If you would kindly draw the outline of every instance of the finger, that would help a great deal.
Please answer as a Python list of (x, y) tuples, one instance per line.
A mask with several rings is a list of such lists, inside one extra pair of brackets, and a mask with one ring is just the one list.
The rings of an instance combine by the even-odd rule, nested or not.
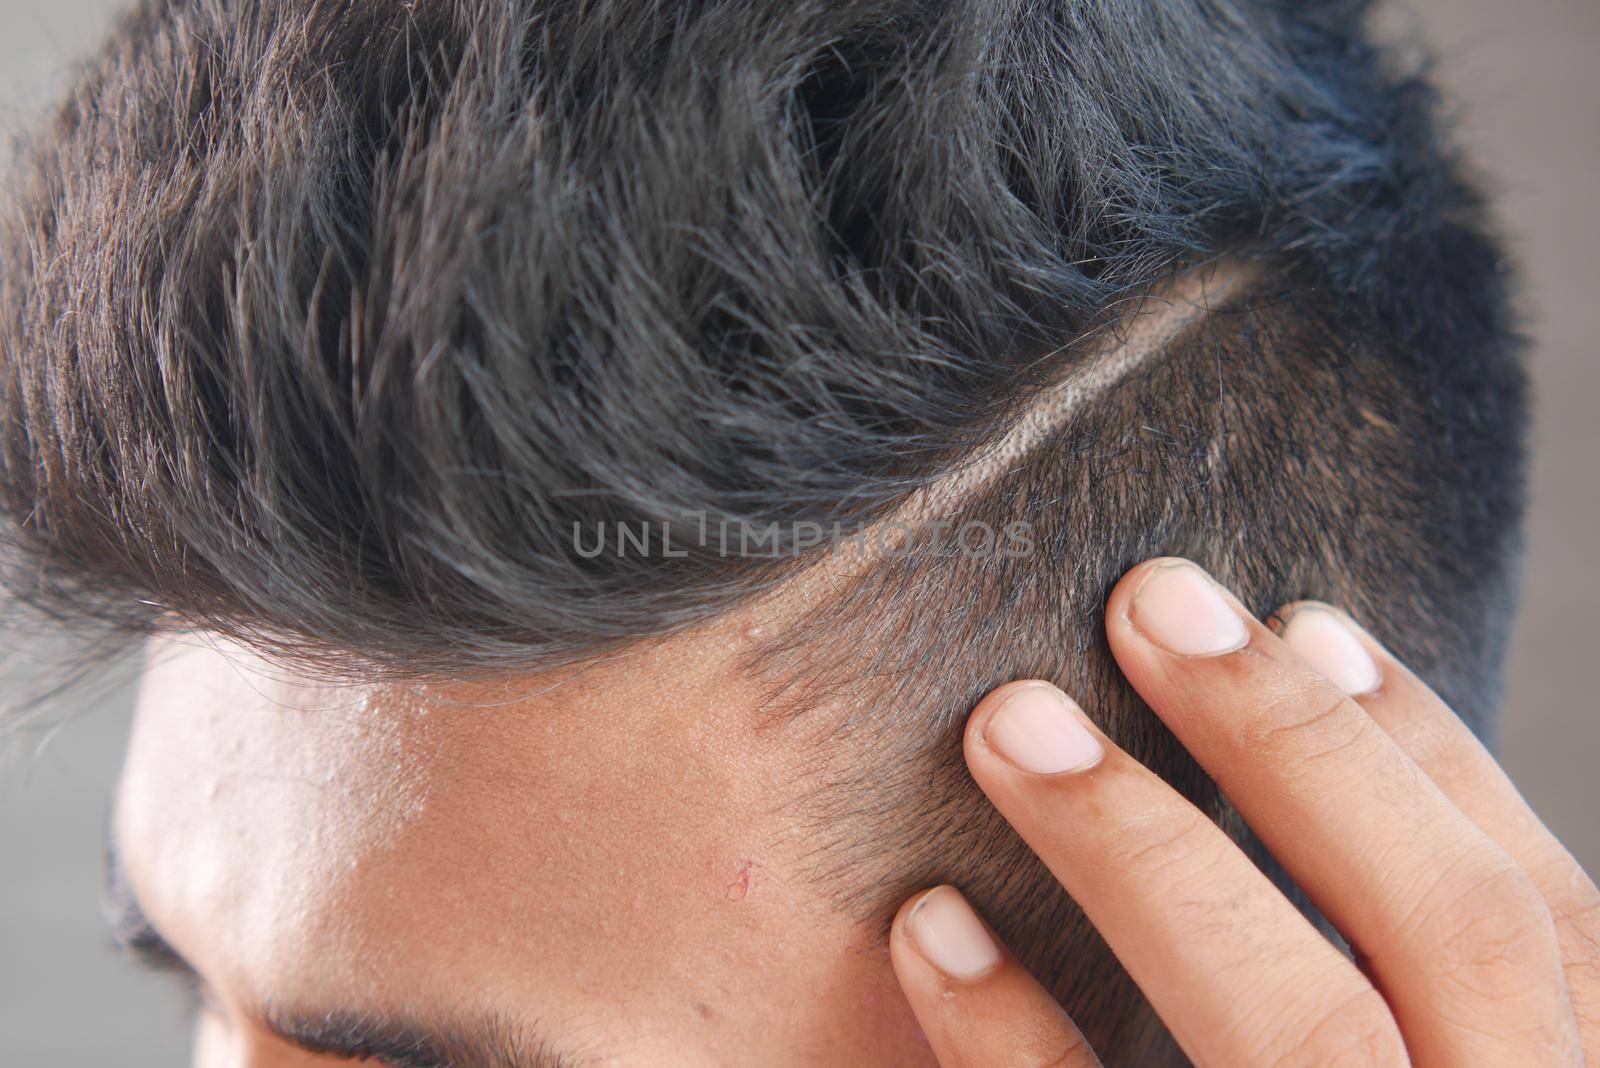
[(1414, 1057), (1424, 1064), (1577, 1063), (1579, 1045), (1553, 923), (1538, 891), (1512, 858), (1455, 807), (1374, 720), (1198, 569), (1184, 561), (1158, 560), (1136, 567), (1114, 588), (1107, 614), (1108, 640), (1127, 678), (1221, 787), (1274, 855), (1364, 958), (1391, 1006)]
[(1540, 821), (1487, 749), (1437, 695), (1371, 636), (1338, 610), (1315, 602), (1301, 602), (1279, 611), (1284, 641), (1309, 664), (1354, 697), (1458, 808), (1511, 855), (1540, 891), (1554, 919), (1573, 1005), (1587, 1060), (1600, 1065), (1600, 892), (1567, 850)]
[(897, 977), (942, 1068), (995, 1068), (1017, 1066), (1044, 1068), (1098, 1068), (1100, 1063), (1061, 1007), (1005, 949), (954, 887), (937, 887), (907, 901), (896, 916), (890, 935), (891, 958)]
[(1402, 1039), (1389, 1010), (1367, 978), (1306, 920), (1222, 831), (1177, 792), (1108, 740), (1063, 693), (1044, 682), (1020, 682), (1001, 687), (982, 701), (968, 722), (964, 747), (975, 780), (1081, 907), (1192, 1060), (1202, 1064), (1268, 1064), (1403, 1063)]

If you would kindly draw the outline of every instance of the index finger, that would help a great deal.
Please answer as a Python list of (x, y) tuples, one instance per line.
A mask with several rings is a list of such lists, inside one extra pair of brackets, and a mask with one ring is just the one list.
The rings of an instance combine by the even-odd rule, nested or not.
[(1104, 735), (1075, 703), (1047, 682), (1008, 683), (985, 697), (968, 721), (964, 750), (975, 781), (1076, 901), (1191, 1059), (1202, 1064), (1262, 1064), (1405, 1063), (1404, 1048), (1388, 1007), (1366, 977), (1305, 918), (1221, 829), (1179, 793)]

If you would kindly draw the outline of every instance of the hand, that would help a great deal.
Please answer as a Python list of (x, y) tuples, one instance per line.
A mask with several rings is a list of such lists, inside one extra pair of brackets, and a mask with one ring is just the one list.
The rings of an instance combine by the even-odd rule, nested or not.
[[(1011, 682), (985, 697), (968, 721), (964, 753), (976, 782), (1081, 906), (1193, 1061), (1202, 1065), (1563, 1065), (1600, 1064), (1600, 892), (1530, 810), (1490, 755), (1438, 697), (1347, 618), (1324, 605), (1300, 604), (1284, 610), (1280, 637), (1190, 563), (1158, 559), (1136, 567), (1115, 587), (1106, 613), (1109, 643), (1127, 678), (1225, 792), (1266, 845), (1355, 951), (1354, 961), (1317, 931), (1210, 820), (1096, 729), (1091, 718), (1047, 682)], [(940, 886), (905, 903), (892, 925), (891, 952), (897, 976), (943, 1066), (1097, 1065), (1068, 1016), (998, 942), (954, 888)]]

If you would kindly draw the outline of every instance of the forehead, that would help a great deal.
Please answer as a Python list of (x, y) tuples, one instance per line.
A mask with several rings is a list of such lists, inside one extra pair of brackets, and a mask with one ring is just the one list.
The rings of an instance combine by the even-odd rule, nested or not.
[(854, 1001), (884, 993), (869, 931), (836, 913), (804, 877), (804, 843), (788, 814), (802, 782), (803, 744), (780, 728), (761, 730), (750, 694), (722, 656), (667, 644), (559, 675), (485, 685), (413, 684), (358, 688), (306, 683), (240, 650), (188, 639), (151, 651), (118, 802), (115, 833), (129, 881), (157, 929), (227, 997), (364, 1011), (406, 1012), (428, 1005), (467, 1013), (536, 1014), (543, 1028), (615, 1046), (619, 1019), (635, 1022), (630, 1040), (675, 1049), (748, 1029), (791, 1030), (805, 1013), (750, 994), (779, 962), (812, 991), (839, 990)]

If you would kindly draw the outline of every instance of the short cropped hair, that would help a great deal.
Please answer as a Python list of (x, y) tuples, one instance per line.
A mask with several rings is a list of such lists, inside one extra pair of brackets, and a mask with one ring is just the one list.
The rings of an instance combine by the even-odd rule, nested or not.
[[(962, 494), (932, 497), (949, 529), (1022, 527), (1027, 553), (936, 551), (921, 542), (835, 584), (763, 641), (749, 667), (793, 715), (828, 715), (817, 780), (795, 802), (813, 829), (815, 874), (845, 908), (880, 924), (903, 892), (939, 877), (964, 887), (1115, 1063), (1152, 1064), (1179, 1054), (1090, 927), (964, 776), (959, 724), (980, 694), (1009, 677), (1055, 678), (1117, 739), (1261, 854), (1239, 817), (1116, 673), (1099, 622), (1109, 585), (1131, 564), (1158, 553), (1195, 558), (1262, 612), (1301, 596), (1342, 603), (1484, 731), (1496, 702), (1522, 499), (1523, 382), (1502, 254), (1419, 71), (1373, 40), (1359, 0), (700, 0), (696, 2), (145, 0), (124, 17), (57, 111), (17, 149), (0, 236), (0, 493), (10, 597), (88, 636), (116, 641), (181, 621), (308, 666), (378, 677), (541, 670), (698, 624), (815, 575), (817, 561), (986, 451), (1033, 401), (1083, 372), (1175, 278), (1234, 264), (1240, 282), (1135, 368), (1077, 402)], [(700, 530), (760, 530), (764, 552), (730, 552), (713, 538), (660, 539), (692, 519)], [(587, 551), (586, 537), (633, 530), (658, 551)]]

